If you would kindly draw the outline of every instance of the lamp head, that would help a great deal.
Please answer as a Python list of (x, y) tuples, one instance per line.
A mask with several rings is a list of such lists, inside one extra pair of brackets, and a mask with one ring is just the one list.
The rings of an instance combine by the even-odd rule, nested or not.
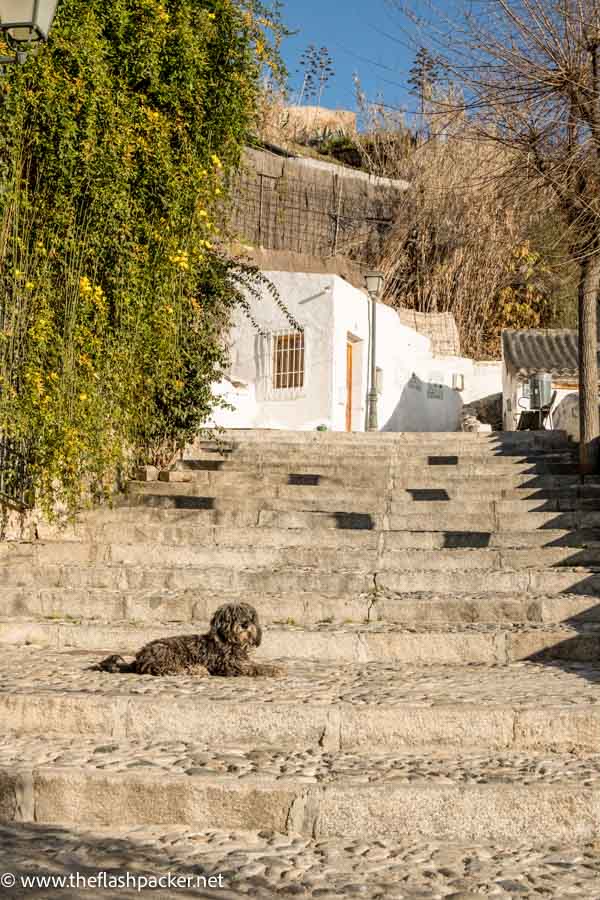
[(370, 295), (379, 296), (383, 290), (384, 278), (383, 272), (371, 271), (365, 274), (365, 282), (367, 290)]
[(25, 44), (29, 47), (47, 39), (57, 5), (57, 0), (0, 0), (0, 31), (6, 38), (8, 45), (21, 50), (25, 49)]

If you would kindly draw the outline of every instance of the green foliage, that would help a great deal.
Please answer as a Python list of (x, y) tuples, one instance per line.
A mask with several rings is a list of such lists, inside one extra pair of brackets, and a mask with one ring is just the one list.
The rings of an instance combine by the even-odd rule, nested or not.
[(30, 464), (39, 501), (49, 510), (59, 500), (75, 506), (85, 488), (106, 489), (121, 466), (135, 462), (164, 463), (195, 433), (216, 403), (210, 388), (228, 362), (224, 340), (234, 307), (245, 304), (242, 289), (256, 290), (261, 278), (256, 271), (230, 260), (219, 249), (218, 223), (226, 196), (227, 174), (237, 166), (245, 136), (254, 119), (261, 74), (267, 66), (277, 75), (281, 69), (277, 54), (278, 8), (271, 17), (263, 4), (230, 0), (62, 0), (48, 46), (24, 66), (13, 68), (0, 86), (0, 431), (31, 448)]
[(549, 288), (549, 278), (550, 272), (541, 254), (530, 246), (530, 242), (526, 241), (514, 248), (511, 255), (511, 262), (507, 276), (508, 282), (498, 292), (492, 315), (488, 316), (483, 342), (484, 347), (492, 355), (497, 354), (502, 329), (506, 328), (522, 330), (550, 327), (554, 310)]

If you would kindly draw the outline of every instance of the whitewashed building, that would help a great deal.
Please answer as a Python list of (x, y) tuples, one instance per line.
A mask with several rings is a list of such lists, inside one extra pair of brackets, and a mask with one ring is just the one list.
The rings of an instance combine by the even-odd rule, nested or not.
[[(231, 364), (227, 379), (219, 385), (218, 392), (234, 407), (233, 411), (217, 410), (213, 423), (231, 428), (272, 428), (310, 430), (320, 427), (337, 431), (365, 431), (370, 365), (369, 296), (337, 275), (273, 271), (263, 273), (276, 287), (287, 309), (303, 328), (303, 332), (294, 331), (284, 314), (268, 296), (251, 303), (253, 315), (260, 328), (260, 334), (242, 311), (238, 311), (230, 337)], [(481, 363), (459, 356), (435, 356), (430, 338), (402, 324), (396, 310), (377, 303), (376, 354), (379, 428), (383, 431), (454, 431), (460, 428), (462, 405), (501, 391), (501, 362)]]

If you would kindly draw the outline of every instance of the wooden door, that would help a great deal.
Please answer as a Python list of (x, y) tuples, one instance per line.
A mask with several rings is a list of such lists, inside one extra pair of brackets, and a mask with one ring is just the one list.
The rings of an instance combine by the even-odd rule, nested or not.
[(347, 389), (346, 408), (346, 431), (349, 432), (352, 430), (352, 350), (353, 346), (351, 342), (347, 340), (346, 355), (347, 374), (346, 385)]

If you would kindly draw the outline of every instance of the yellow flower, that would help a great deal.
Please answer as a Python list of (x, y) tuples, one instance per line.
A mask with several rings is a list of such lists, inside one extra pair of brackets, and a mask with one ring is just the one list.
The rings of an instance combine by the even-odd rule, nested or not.
[(27, 281), (25, 284), (25, 288), (30, 291), (32, 291), (33, 290), (35, 286), (34, 282), (30, 281)]
[(216, 14), (214, 13), (208, 13), (207, 16), (208, 19), (212, 21), (215, 20), (216, 16)]
[(79, 396), (79, 400), (84, 401), (86, 401), (88, 398), (86, 393), (80, 393)]
[(214, 165), (218, 168), (222, 168), (222, 164), (219, 158), (216, 154), (211, 154), (211, 159)]
[(170, 262), (183, 270), (188, 270), (189, 266), (188, 261), (188, 255), (187, 251), (183, 250), (169, 257)]
[(90, 280), (87, 276), (81, 276), (79, 284), (80, 290), (83, 294), (87, 294), (91, 293), (93, 289)]

